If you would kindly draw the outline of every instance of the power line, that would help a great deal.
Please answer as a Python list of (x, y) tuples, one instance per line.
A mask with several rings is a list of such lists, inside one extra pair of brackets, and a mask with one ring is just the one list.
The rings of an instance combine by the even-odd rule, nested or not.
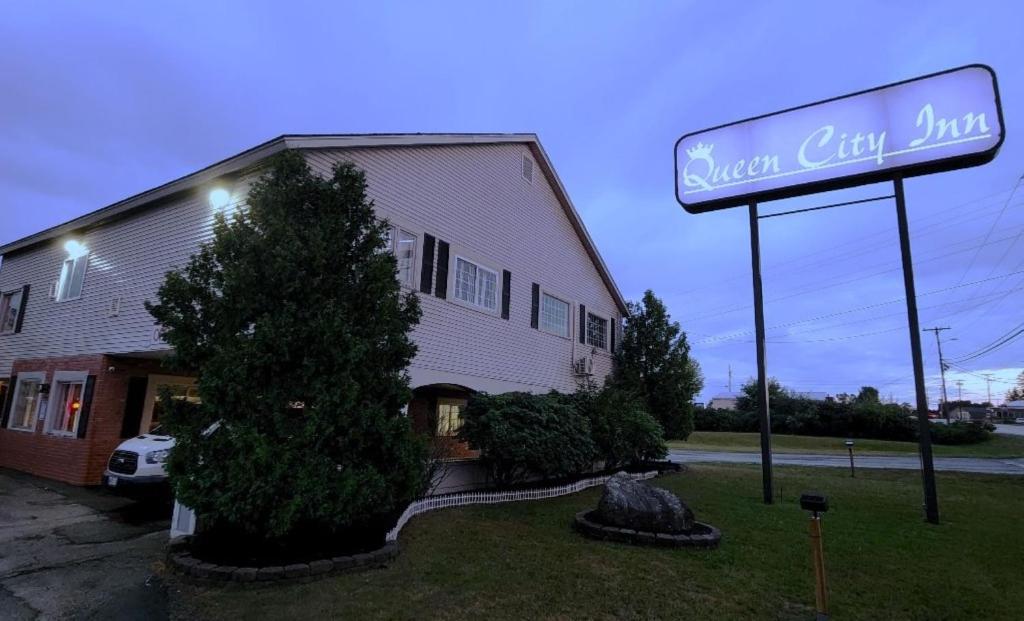
[[(765, 301), (766, 304), (775, 303), (808, 294), (817, 293), (822, 290), (845, 285), (870, 278), (902, 270), (901, 265), (892, 268), (867, 274), (843, 281), (834, 281), (829, 284), (830, 279), (815, 284), (814, 286), (776, 297)], [(718, 318), (722, 315), (748, 309), (753, 306), (751, 304), (736, 306), (725, 306), (713, 308), (703, 314), (681, 318), (679, 322), (688, 323), (710, 317)], [(937, 254), (915, 262), (915, 266), (967, 252), (980, 246), (973, 246), (967, 248), (945, 253)], [(893, 260), (865, 267), (846, 274), (840, 274), (835, 277), (857, 274), (869, 269), (891, 265), (896, 262)], [(1024, 226), (1016, 237), (1012, 235), (988, 242), (982, 245), (994, 245), (1024, 235)]]
[[(905, 301), (903, 297), (882, 302), (853, 308), (805, 319), (775, 325), (766, 329), (776, 329), (811, 322), (860, 311), (875, 308)], [(982, 280), (965, 283), (917, 294), (916, 298), (920, 298), (938, 294), (944, 292), (974, 285), (982, 282), (1010, 277), (1024, 272), (1023, 270), (1017, 272), (1013, 272), (996, 277)], [(750, 329), (733, 333), (733, 335), (740, 336), (751, 333)], [(710, 338), (694, 341), (695, 344), (700, 342), (714, 339), (716, 337), (708, 337)], [(731, 335), (722, 335), (723, 339)]]
[(976, 359), (1002, 349), (1015, 341), (1024, 335), (1024, 322), (1011, 329), (1011, 331), (999, 338), (994, 342), (983, 348), (966, 356), (958, 358), (956, 362), (961, 363)]
[[(859, 256), (890, 244), (890, 240), (885, 239), (866, 246), (863, 241), (891, 234), (891, 229), (885, 228), (872, 233), (832, 244), (827, 248), (807, 253), (778, 262), (766, 265), (766, 269), (774, 271), (785, 265), (797, 263), (809, 258), (828, 253), (830, 256), (826, 262), (839, 262)], [(965, 207), (979, 203), (985, 203), (1007, 191), (1003, 190), (938, 210), (932, 211), (916, 220), (919, 222), (942, 218), (948, 211), (963, 210), (961, 213), (924, 226), (918, 226), (914, 236), (918, 238), (958, 225), (960, 219), (976, 219), (979, 215), (988, 212), (989, 208), (964, 210)], [(715, 282), (681, 291), (677, 295), (683, 295), (705, 290), (749, 278), (747, 274), (737, 274), (736, 276), (715, 279)], [(836, 250), (848, 246), (855, 246), (855, 250), (836, 254)]]
[[(997, 216), (993, 222), (985, 236), (986, 241), (995, 229), (999, 221), (1009, 205), (1010, 201), (1016, 192), (1024, 178), (1024, 173), (1017, 180)], [(962, 282), (973, 266), (980, 252), (980, 248), (974, 255), (959, 279), (958, 278), (957, 284)]]

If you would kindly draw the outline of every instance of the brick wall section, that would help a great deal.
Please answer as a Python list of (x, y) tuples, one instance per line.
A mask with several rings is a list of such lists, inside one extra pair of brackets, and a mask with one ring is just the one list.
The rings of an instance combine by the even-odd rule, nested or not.
[(14, 362), (13, 373), (46, 372), (46, 383), (51, 383), (55, 371), (85, 371), (96, 377), (85, 438), (56, 436), (43, 432), (45, 422), (37, 420), (34, 432), (0, 429), (0, 466), (14, 469), (40, 476), (78, 485), (99, 485), (108, 459), (116, 446), (122, 442), (121, 431), (129, 378), (154, 373), (167, 374), (156, 360), (135, 359), (100, 355), (36, 359), (22, 359)]

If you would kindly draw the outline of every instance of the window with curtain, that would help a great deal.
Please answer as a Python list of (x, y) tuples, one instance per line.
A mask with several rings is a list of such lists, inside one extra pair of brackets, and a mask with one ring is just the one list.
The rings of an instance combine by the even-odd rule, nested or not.
[(465, 404), (465, 400), (443, 399), (439, 399), (437, 406), (437, 436), (456, 436), (463, 425), (463, 421), (461, 412)]
[(18, 379), (15, 387), (8, 426), (13, 429), (28, 430), (34, 430), (35, 428), (44, 380), (42, 374), (22, 374)]
[(50, 422), (50, 431), (62, 434), (72, 434), (76, 433), (82, 406), (82, 399), (84, 391), (84, 381), (57, 381), (51, 399), (53, 400), (52, 407), (52, 418)]

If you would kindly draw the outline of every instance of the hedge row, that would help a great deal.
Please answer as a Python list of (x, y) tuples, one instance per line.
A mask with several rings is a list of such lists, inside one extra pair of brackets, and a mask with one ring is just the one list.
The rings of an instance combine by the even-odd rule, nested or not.
[[(820, 402), (789, 398), (790, 401), (806, 402), (779, 412), (772, 410), (771, 425), (773, 433), (795, 435), (861, 438), (902, 441), (916, 441), (918, 437), (917, 421), (898, 406), (883, 404), (846, 404), (834, 402)], [(701, 431), (758, 432), (760, 428), (757, 412), (748, 411), (704, 409), (696, 411), (695, 429)], [(931, 432), (933, 443), (952, 445), (979, 443), (988, 439), (995, 427), (988, 423), (955, 422), (950, 424), (931, 424)]]
[(511, 393), (496, 395), (479, 394), (470, 399), (463, 416), (464, 423), (459, 436), (473, 448), (481, 451), (481, 462), (488, 468), (493, 482), (500, 487), (508, 487), (533, 479), (555, 479), (572, 477), (593, 471), (597, 463), (611, 469), (663, 458), (668, 453), (661, 426), (633, 397), (619, 390), (607, 388), (599, 392), (582, 392), (570, 395), (553, 392), (547, 394)]

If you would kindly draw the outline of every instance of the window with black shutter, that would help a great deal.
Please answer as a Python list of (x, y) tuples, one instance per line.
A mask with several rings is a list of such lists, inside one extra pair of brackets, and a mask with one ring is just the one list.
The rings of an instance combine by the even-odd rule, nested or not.
[(449, 267), (449, 256), (450, 250), (449, 243), (444, 241), (438, 240), (436, 279), (435, 296), (445, 300), (447, 296), (447, 283)]
[(586, 335), (587, 327), (586, 318), (587, 314), (585, 305), (581, 304), (579, 306), (579, 342), (582, 344), (586, 344)]
[(507, 270), (503, 270), (502, 277), (502, 304), (501, 317), (506, 320), (508, 320), (510, 315), (510, 302), (511, 272)]
[(532, 283), (531, 304), (531, 327), (535, 329), (539, 328), (539, 304), (540, 288), (538, 283)]
[(435, 239), (432, 235), (424, 234), (423, 256), (422, 261), (420, 283), (420, 292), (430, 294), (433, 288), (434, 257), (435, 247)]

